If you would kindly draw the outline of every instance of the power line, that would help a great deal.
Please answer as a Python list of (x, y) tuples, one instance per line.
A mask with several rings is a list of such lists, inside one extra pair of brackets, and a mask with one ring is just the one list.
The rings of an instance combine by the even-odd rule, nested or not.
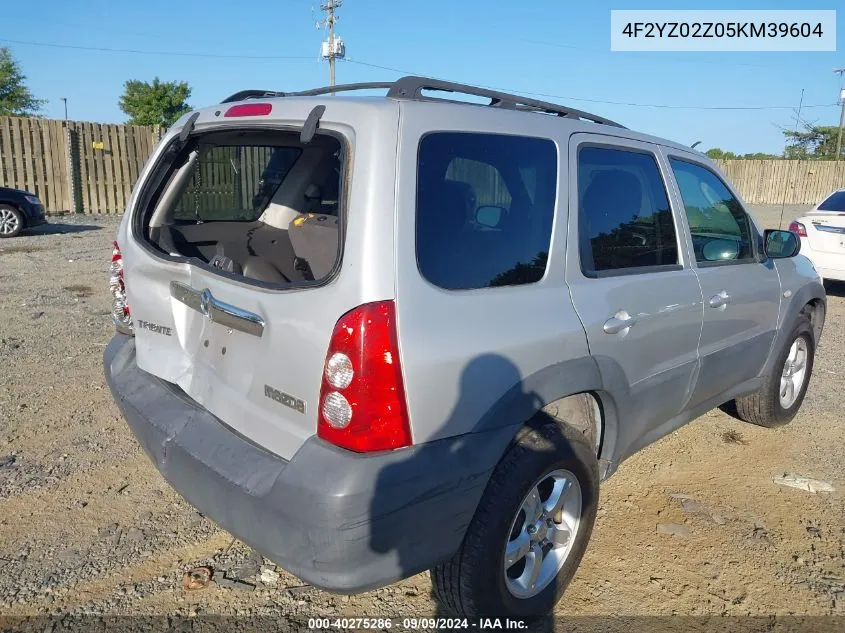
[[(534, 92), (484, 85), (478, 86), (487, 89), (540, 97), (613, 105), (633, 107), (644, 107), (668, 109), (711, 110), (717, 111), (748, 110), (754, 111), (759, 110), (792, 109), (795, 106), (697, 106), (687, 105), (622, 102), (553, 94), (538, 92)], [(415, 75), (420, 74), (415, 72), (353, 59), (347, 57), (346, 62), (398, 73)], [(834, 107), (838, 104), (827, 104), (804, 105), (803, 109), (812, 108)]]
[(179, 52), (171, 51), (118, 48), (98, 47), (17, 40), (2, 38), (0, 42), (24, 45), (38, 46), (54, 48), (80, 50), (100, 52), (140, 54), (206, 58), (263, 60), (316, 61), (314, 56), (263, 55), (243, 55), (208, 53)]
[[(709, 65), (714, 65), (722, 67), (731, 66), (767, 69), (779, 69), (779, 67), (770, 65), (754, 64), (742, 62), (734, 62), (728, 63), (717, 61), (698, 59), (688, 59), (681, 56), (671, 56), (660, 60), (672, 63), (702, 64)], [(588, 52), (592, 54), (613, 55), (618, 57), (621, 53), (618, 51), (611, 51), (607, 49), (596, 49), (540, 40), (520, 38), (519, 41), (543, 46)]]
[[(0, 42), (15, 44), (97, 52), (205, 58), (256, 60), (300, 61), (314, 61), (315, 57), (307, 56), (277, 55), (246, 55), (186, 52), (85, 46), (9, 39), (3, 37)], [(710, 111), (754, 111), (788, 109), (793, 109), (793, 106), (694, 106), (690, 105), (623, 102), (528, 91), (484, 85), (478, 87), (530, 96), (619, 106)], [(417, 75), (421, 73), (349, 58), (344, 58), (346, 62), (362, 66), (403, 74)], [(839, 107), (838, 103), (804, 105), (802, 109), (833, 107)], [(334, 58), (330, 57), (330, 81), (333, 86), (331, 67), (335, 58), (342, 59), (339, 55)], [(339, 7), (338, 0), (327, 0), (335, 8)]]

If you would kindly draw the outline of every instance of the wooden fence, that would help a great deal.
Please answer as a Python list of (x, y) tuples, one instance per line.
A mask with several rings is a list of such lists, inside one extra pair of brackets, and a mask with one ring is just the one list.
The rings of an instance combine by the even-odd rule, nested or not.
[[(13, 117), (0, 117), (0, 185), (28, 190), (34, 193), (43, 201), (48, 212), (122, 213), (133, 186), (162, 133), (161, 128)], [(845, 161), (751, 160), (720, 160), (719, 163), (744, 199), (750, 204), (814, 204), (832, 190), (845, 186)], [(473, 171), (467, 166), (461, 165), (460, 173)], [(478, 174), (482, 180), (491, 178), (490, 173)], [(479, 200), (480, 205), (493, 203)]]
[(135, 181), (161, 135), (161, 128), (13, 117), (0, 117), (0, 185), (31, 191), (41, 199), (48, 212), (122, 213)]
[(816, 204), (826, 195), (832, 191), (845, 186), (845, 161), (791, 160), (721, 160), (717, 161), (746, 202), (752, 204)]

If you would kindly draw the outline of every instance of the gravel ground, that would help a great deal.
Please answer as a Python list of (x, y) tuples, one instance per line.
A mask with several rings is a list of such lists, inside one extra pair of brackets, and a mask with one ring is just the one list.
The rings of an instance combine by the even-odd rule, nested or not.
[[(66, 216), (25, 236), (0, 244), (0, 615), (83, 614), (192, 616), (198, 614), (326, 616), (436, 614), (427, 573), (359, 596), (343, 597), (314, 590), (262, 558), (192, 509), (164, 481), (134, 441), (104, 385), (100, 354), (112, 334), (106, 275), (117, 218)], [(589, 551), (557, 612), (569, 615), (845, 615), (845, 487), (843, 378), (845, 286), (830, 286), (827, 325), (804, 407), (792, 425), (773, 431), (746, 425), (714, 410), (629, 459), (602, 488), (601, 507)], [(773, 478), (787, 471), (831, 482), (836, 492), (815, 494), (773, 484)], [(213, 569), (215, 582), (199, 592), (183, 589), (184, 572), (205, 564)], [(763, 225), (776, 226), (781, 208), (754, 208)], [(787, 209), (786, 222), (802, 210)]]

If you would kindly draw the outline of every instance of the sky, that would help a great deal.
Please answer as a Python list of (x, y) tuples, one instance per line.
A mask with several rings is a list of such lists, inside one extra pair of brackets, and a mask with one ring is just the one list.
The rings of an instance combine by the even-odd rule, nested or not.
[[(780, 153), (783, 149), (782, 128), (793, 129), (803, 88), (801, 120), (822, 125), (838, 125), (840, 79), (832, 69), (845, 66), (845, 5), (833, 0), (746, 1), (739, 5), (718, 0), (631, 1), (512, 0), (344, 0), (336, 30), (346, 44), (347, 60), (338, 63), (337, 82), (388, 81), (412, 73), (533, 95), (605, 116), (634, 129), (684, 143), (702, 142), (700, 149), (718, 147), (739, 153), (754, 152)], [(0, 46), (10, 46), (36, 96), (48, 100), (44, 113), (51, 118), (64, 117), (62, 97), (67, 97), (69, 119), (117, 123), (127, 120), (117, 105), (125, 80), (186, 80), (194, 90), (188, 103), (196, 107), (213, 104), (244, 88), (292, 90), (328, 85), (328, 64), (318, 56), (324, 33), (314, 26), (320, 15), (318, 0), (43, 0), (30, 4), (0, 0)], [(618, 9), (837, 9), (837, 52), (683, 52), (610, 52), (610, 9)]]

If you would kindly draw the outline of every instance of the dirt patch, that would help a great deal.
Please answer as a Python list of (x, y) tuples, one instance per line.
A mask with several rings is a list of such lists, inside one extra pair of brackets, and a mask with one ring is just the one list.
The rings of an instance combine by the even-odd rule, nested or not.
[[(27, 268), (3, 266), (0, 304), (0, 615), (31, 615), (40, 613), (149, 614), (184, 616), (195, 614), (285, 615), (290, 617), (436, 614), (427, 573), (392, 586), (347, 598), (311, 588), (232, 538), (180, 498), (153, 467), (128, 430), (103, 382), (101, 354), (112, 333), (107, 273), (118, 218), (70, 216), (65, 220), (104, 229), (19, 237), (14, 244), (21, 253), (49, 247), (50, 257), (33, 257)], [(829, 297), (827, 324), (804, 407), (792, 424), (774, 431), (744, 424), (715, 409), (631, 458), (602, 486), (599, 516), (587, 554), (557, 611), (562, 615), (845, 615), (845, 433), (841, 360), (845, 355), (845, 292)], [(835, 493), (814, 493), (773, 483), (784, 472), (832, 483)], [(205, 566), (213, 569), (212, 581), (201, 592), (184, 590), (184, 573)], [(86, 302), (72, 299), (68, 293), (88, 293)]]

